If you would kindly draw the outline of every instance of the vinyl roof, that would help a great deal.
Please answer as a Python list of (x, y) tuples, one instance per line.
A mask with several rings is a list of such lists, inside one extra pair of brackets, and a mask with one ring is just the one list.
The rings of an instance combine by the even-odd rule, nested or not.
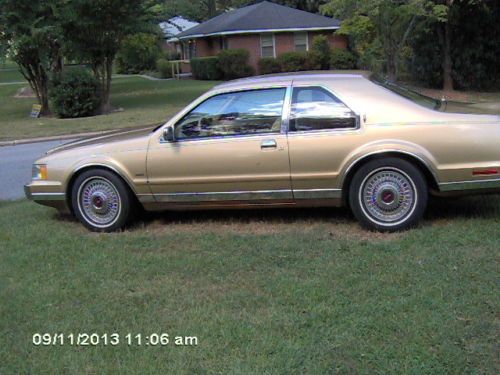
[(206, 36), (249, 33), (253, 33), (287, 31), (337, 29), (340, 27), (340, 21), (332, 18), (307, 12), (265, 1), (259, 3), (223, 13), (209, 20), (182, 32), (175, 36), (179, 39), (197, 38)]

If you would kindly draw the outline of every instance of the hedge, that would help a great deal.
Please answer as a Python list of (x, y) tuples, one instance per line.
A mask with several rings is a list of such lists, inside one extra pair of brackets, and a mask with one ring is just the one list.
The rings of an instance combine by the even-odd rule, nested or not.
[(219, 58), (216, 56), (209, 57), (204, 57), (194, 58), (190, 60), (191, 68), (194, 79), (205, 80), (218, 80), (222, 78), (222, 73), (219, 67)]
[(282, 72), (295, 72), (299, 71), (319, 69), (317, 57), (313, 53), (305, 52), (286, 52), (279, 56), (278, 56), (277, 60), (280, 65)]
[(223, 79), (232, 79), (245, 77), (250, 76), (254, 74), (252, 67), (248, 65), (249, 56), (249, 52), (244, 49), (229, 49), (220, 51), (218, 55), (219, 61), (219, 67), (222, 73)]
[(336, 69), (347, 70), (356, 69), (356, 59), (355, 55), (351, 52), (347, 50), (339, 48), (333, 48), (330, 59), (330, 69)]
[(280, 64), (277, 60), (277, 59), (270, 57), (265, 57), (260, 59), (258, 65), (260, 74), (268, 74), (277, 73), (281, 72), (281, 68)]

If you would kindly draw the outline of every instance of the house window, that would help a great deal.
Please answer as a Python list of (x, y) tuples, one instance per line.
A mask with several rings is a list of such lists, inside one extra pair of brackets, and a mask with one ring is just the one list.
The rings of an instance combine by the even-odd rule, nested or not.
[(183, 57), (183, 59), (188, 60), (192, 59), (192, 58), (196, 57), (196, 46), (194, 41), (188, 41), (190, 42), (182, 43)]
[(261, 57), (275, 57), (275, 41), (274, 34), (262, 34), (261, 37)]
[(307, 32), (296, 32), (298, 33), (294, 33), (294, 45), (295, 51), (306, 51), (309, 49), (308, 46), (308, 36)]
[(220, 50), (227, 50), (228, 48), (228, 38), (226, 37), (220, 37), (219, 42), (220, 40), (220, 46), (219, 44)]

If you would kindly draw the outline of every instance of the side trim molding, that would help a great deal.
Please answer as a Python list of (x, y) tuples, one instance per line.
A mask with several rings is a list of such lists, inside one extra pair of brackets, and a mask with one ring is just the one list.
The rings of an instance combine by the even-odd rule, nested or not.
[(500, 178), (496, 179), (490, 179), (478, 180), (464, 181), (452, 182), (440, 183), (439, 187), (441, 191), (453, 191), (462, 190), (479, 189), (483, 189), (500, 188)]
[(342, 189), (294, 189), (293, 194), (295, 199), (340, 199), (342, 195)]
[(199, 202), (222, 201), (241, 201), (264, 200), (283, 200), (304, 199), (340, 199), (342, 193), (341, 189), (297, 189), (293, 191), (286, 189), (280, 190), (268, 190), (246, 191), (210, 192), (181, 192), (171, 193), (141, 194), (137, 195), (140, 202), (144, 203), (161, 202), (180, 203)]
[[(158, 193), (153, 195), (157, 202), (196, 202), (219, 201), (230, 201), (234, 200), (238, 201), (255, 200), (292, 200), (293, 198), (291, 190), (286, 189), (282, 190), (269, 190), (247, 191), (210, 192), (189, 192), (167, 193)], [(151, 202), (149, 195), (141, 195), (138, 199), (142, 202)]]

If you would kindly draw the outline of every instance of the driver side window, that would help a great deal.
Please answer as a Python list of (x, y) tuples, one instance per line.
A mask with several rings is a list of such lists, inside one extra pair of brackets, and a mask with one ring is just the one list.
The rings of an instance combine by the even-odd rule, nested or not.
[(175, 126), (175, 134), (177, 140), (213, 137), (258, 134), (267, 133), (279, 133), (281, 128), (281, 118), (286, 88), (274, 88), (272, 89), (252, 90), (222, 94), (211, 97), (199, 105), (181, 119)]

